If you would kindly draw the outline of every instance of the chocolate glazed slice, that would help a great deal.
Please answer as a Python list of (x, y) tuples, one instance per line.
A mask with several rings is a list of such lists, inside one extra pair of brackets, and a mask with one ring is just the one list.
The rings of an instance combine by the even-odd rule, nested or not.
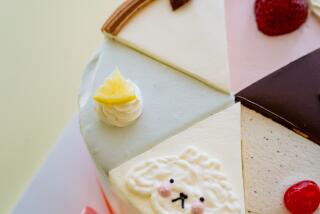
[(264, 115), (289, 128), (301, 135), (314, 141), (320, 145), (320, 101), (319, 97), (320, 89), (320, 49), (315, 51), (293, 62), (246, 88), (237, 94), (236, 95), (236, 100), (241, 102), (244, 106), (246, 106)]

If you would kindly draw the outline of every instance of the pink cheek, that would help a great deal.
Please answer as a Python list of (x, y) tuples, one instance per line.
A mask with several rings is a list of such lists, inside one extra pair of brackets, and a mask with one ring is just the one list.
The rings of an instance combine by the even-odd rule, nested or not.
[(161, 185), (158, 189), (158, 192), (161, 196), (165, 198), (170, 196), (171, 194), (171, 186), (167, 184), (163, 184), (165, 185)]
[(203, 214), (204, 212), (204, 207), (203, 203), (199, 202), (193, 202), (191, 208), (192, 214)]

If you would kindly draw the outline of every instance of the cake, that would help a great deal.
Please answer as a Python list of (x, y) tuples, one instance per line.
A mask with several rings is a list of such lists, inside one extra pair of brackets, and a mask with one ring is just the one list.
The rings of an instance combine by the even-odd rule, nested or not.
[[(273, 73), (244, 89), (236, 95), (236, 99), (240, 101), (243, 105), (242, 116), (242, 122), (243, 158), (245, 171), (246, 201), (246, 208), (254, 213), (285, 213), (285, 208), (281, 199), (286, 189), (293, 184), (306, 179), (320, 182), (320, 166), (317, 164), (320, 160), (320, 137), (320, 98), (319, 100), (320, 76), (319, 68), (320, 62), (320, 48)], [(253, 132), (249, 130), (256, 130)]]
[[(252, 11), (254, 0), (247, 3), (219, 0), (215, 1), (207, 0), (198, 1), (190, 0), (127, 0), (111, 15), (103, 26), (102, 31), (107, 37), (87, 65), (82, 82), (79, 99), (81, 132), (98, 170), (100, 179), (111, 204), (113, 213), (161, 213), (190, 213), (194, 214), (221, 213), (231, 213), (282, 214), (292, 210), (288, 200), (295, 183), (306, 180), (316, 195), (312, 198), (315, 205), (320, 201), (320, 191), (316, 183), (320, 183), (320, 170), (315, 164), (319, 162), (320, 148), (316, 143), (319, 137), (319, 120), (312, 118), (319, 107), (320, 102), (314, 100), (314, 93), (318, 86), (317, 51), (275, 72), (274, 71), (320, 47), (320, 24), (315, 16), (308, 15), (307, 20), (295, 32), (277, 37), (268, 37), (257, 30)], [(282, 109), (280, 120), (271, 116), (272, 104), (261, 108), (250, 105), (250, 100), (273, 103), (275, 91), (281, 90), (290, 94), (291, 102), (283, 101), (280, 105)], [(307, 113), (293, 106), (295, 99), (292, 93), (301, 93), (299, 98), (310, 97), (305, 103), (314, 107)], [(292, 89), (302, 79), (313, 87), (304, 90)], [(310, 75), (300, 76), (307, 64)], [(233, 92), (240, 103), (234, 104)], [(276, 81), (268, 80), (276, 75)], [(299, 119), (295, 122), (292, 115)], [(303, 60), (304, 66), (298, 66)], [(311, 5), (318, 5), (315, 0)], [(290, 87), (286, 83), (292, 81)], [(317, 10), (312, 8), (315, 15)]]

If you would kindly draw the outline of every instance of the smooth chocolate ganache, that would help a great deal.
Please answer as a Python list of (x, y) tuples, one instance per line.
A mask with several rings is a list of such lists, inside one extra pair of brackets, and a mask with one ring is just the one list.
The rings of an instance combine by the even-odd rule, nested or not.
[(253, 84), (236, 94), (236, 101), (240, 101), (243, 105), (256, 111), (293, 130), (305, 137), (306, 137), (314, 141), (320, 145), (320, 49), (317, 50), (293, 62)]

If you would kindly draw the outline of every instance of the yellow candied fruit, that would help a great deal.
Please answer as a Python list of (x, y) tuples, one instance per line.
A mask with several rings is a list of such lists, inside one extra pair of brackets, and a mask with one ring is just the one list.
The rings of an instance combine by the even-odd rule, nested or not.
[(130, 87), (127, 82), (122, 75), (118, 68), (116, 68), (112, 73), (110, 76), (108, 76), (103, 85), (99, 88), (97, 90), (93, 98), (95, 101), (104, 104), (121, 104), (129, 102), (136, 99), (136, 97), (134, 89), (130, 88)]

